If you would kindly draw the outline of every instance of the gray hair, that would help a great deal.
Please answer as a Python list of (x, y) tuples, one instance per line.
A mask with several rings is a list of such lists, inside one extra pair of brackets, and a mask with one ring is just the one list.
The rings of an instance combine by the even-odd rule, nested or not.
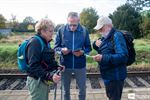
[(69, 12), (68, 17), (74, 17), (79, 18), (78, 13), (76, 12)]
[(49, 28), (50, 27), (54, 28), (55, 26), (53, 22), (49, 19), (41, 19), (35, 26), (35, 31), (40, 33), (41, 30), (45, 30)]

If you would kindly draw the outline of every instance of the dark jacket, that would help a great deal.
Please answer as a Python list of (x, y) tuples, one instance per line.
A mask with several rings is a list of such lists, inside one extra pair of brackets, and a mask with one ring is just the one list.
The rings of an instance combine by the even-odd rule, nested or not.
[[(103, 56), (101, 62), (98, 62), (99, 64), (102, 77), (105, 80), (124, 80), (126, 77), (127, 71), (126, 67), (127, 57), (128, 53), (125, 40), (123, 36), (123, 33), (119, 32), (112, 28), (111, 32), (110, 32), (106, 38), (102, 38), (101, 40), (102, 42), (100, 46), (101, 47), (97, 47), (95, 44), (95, 42), (93, 43), (93, 47), (97, 52)], [(112, 43), (112, 35), (114, 35), (113, 39), (114, 39)]]
[(57, 70), (58, 65), (56, 61), (55, 62), (54, 54), (54, 50), (50, 49), (48, 45), (50, 43), (45, 42), (47, 41), (39, 35), (37, 33), (37, 37), (38, 35), (42, 40), (44, 44), (44, 48), (42, 52), (42, 46), (40, 42), (37, 38), (31, 38), (31, 39), (28, 45), (27, 52), (27, 59), (29, 66), (29, 70), (28, 68), (27, 72), (29, 75), (30, 76), (31, 76), (37, 79), (40, 78), (43, 80), (47, 80), (48, 76), (47, 75), (51, 72), (55, 70)]
[[(85, 33), (84, 35), (83, 31), (84, 33), (83, 26), (82, 28), (80, 24), (79, 24), (76, 31), (75, 32), (71, 31), (68, 24), (64, 26), (64, 32), (62, 33), (61, 34), (62, 30), (63, 27), (58, 30), (55, 41), (55, 46), (54, 48), (56, 52), (61, 52), (61, 48), (66, 47), (71, 51), (69, 54), (65, 55), (62, 54), (60, 61), (62, 65), (63, 65), (67, 68), (76, 69), (80, 68), (84, 68), (86, 65), (86, 59), (85, 55), (83, 55), (79, 57), (78, 57), (74, 55), (73, 55), (72, 51), (79, 50), (79, 49), (84, 50), (84, 53), (88, 54), (91, 50), (91, 46), (89, 37), (89, 33), (86, 28)], [(63, 33), (63, 38), (62, 36)]]

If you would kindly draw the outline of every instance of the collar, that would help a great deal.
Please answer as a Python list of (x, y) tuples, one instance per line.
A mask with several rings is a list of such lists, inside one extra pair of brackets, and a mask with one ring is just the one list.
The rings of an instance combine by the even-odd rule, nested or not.
[[(79, 32), (83, 31), (82, 27), (81, 27), (80, 23), (79, 23), (76, 30), (74, 31), (79, 31)], [(69, 27), (69, 24), (66, 24), (66, 29), (67, 31), (71, 31)]]
[(102, 37), (105, 39), (107, 39), (111, 38), (111, 37), (115, 31), (115, 29), (113, 27), (106, 37)]
[(45, 38), (44, 38), (39, 34), (37, 33), (36, 35), (40, 37), (44, 42), (46, 44), (48, 44)]

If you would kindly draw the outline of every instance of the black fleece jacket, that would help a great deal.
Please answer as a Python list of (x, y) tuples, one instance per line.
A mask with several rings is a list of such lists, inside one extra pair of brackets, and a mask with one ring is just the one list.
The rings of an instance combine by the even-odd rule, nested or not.
[(27, 71), (28, 75), (34, 77), (36, 79), (41, 78), (43, 80), (49, 80), (51, 79), (52, 81), (52, 74), (50, 74), (52, 71), (57, 70), (58, 65), (59, 66), (55, 60), (54, 54), (54, 50), (50, 49), (46, 40), (38, 34), (35, 34), (40, 37), (43, 42), (44, 46), (43, 52), (42, 50), (42, 46), (40, 42), (37, 38), (31, 38), (27, 48), (27, 60), (29, 65), (29, 69)]

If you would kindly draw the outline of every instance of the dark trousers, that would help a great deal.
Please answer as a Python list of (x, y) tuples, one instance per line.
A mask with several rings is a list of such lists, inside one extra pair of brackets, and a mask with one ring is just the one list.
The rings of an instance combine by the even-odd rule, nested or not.
[(108, 100), (121, 100), (122, 91), (123, 89), (124, 81), (122, 80), (114, 80), (116, 81), (111, 81), (107, 84), (105, 84), (107, 97), (110, 99)]

